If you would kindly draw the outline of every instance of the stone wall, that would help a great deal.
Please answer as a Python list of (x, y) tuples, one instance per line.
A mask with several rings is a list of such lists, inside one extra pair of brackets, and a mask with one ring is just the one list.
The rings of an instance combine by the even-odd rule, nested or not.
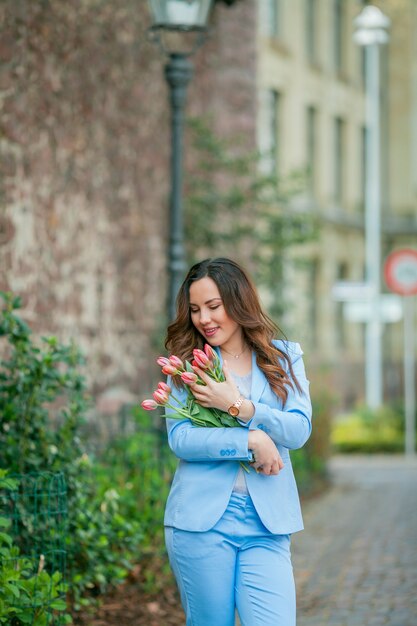
[[(161, 52), (146, 38), (149, 21), (146, 3), (135, 0), (74, 0), (66, 3), (61, 0), (4, 0), (0, 6), (1, 34), (0, 45), (0, 288), (23, 296), (23, 315), (38, 335), (55, 334), (62, 340), (75, 339), (85, 352), (88, 361), (87, 374), (95, 396), (111, 388), (122, 388), (140, 394), (149, 389), (154, 372), (147, 363), (161, 350), (166, 308), (166, 261), (169, 178), (169, 110)], [(189, 91), (188, 112), (193, 115), (210, 116), (217, 131), (231, 134), (244, 133), (250, 146), (255, 145), (255, 3), (247, 0), (229, 8), (216, 5), (210, 39), (195, 56), (196, 72)]]

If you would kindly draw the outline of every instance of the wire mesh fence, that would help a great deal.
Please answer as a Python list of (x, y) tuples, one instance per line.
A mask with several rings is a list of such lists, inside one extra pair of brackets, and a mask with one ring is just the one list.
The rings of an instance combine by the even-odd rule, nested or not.
[(8, 475), (6, 480), (0, 481), (0, 525), (2, 526), (0, 536), (0, 588), (0, 624), (42, 626), (55, 626), (64, 623), (66, 584), (65, 580), (66, 562), (65, 540), (67, 529), (67, 490), (63, 473), (42, 472), (20, 475)]

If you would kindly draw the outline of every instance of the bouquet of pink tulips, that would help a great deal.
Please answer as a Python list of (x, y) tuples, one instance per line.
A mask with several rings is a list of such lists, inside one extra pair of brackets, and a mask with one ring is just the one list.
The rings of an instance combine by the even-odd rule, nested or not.
[[(158, 406), (169, 407), (174, 412), (163, 416), (172, 419), (189, 419), (193, 425), (201, 427), (240, 427), (238, 421), (227, 413), (216, 408), (210, 408), (204, 407), (197, 403), (190, 389), (187, 387), (187, 397), (185, 402), (180, 402), (175, 396), (170, 386), (164, 382), (159, 382), (157, 388), (153, 393), (152, 399), (146, 399), (140, 405), (146, 410), (155, 410)], [(196, 384), (206, 385), (204, 381), (194, 372), (193, 367), (198, 367), (217, 382), (223, 382), (225, 378), (217, 354), (210, 345), (205, 344), (204, 351), (197, 349), (192, 350), (194, 359), (191, 364), (172, 354), (169, 358), (159, 357), (156, 362), (161, 366), (163, 374), (173, 376), (178, 374), (185, 385)], [(241, 462), (242, 467), (249, 472), (247, 465)]]
[[(164, 416), (173, 419), (181, 419), (188, 418), (194, 425), (204, 427), (239, 427), (237, 420), (225, 412), (215, 408), (207, 408), (198, 404), (188, 388), (186, 403), (181, 403), (175, 396), (171, 388), (164, 382), (159, 382), (152, 399), (144, 400), (140, 405), (146, 410), (153, 410), (159, 406), (170, 407), (175, 412)], [(211, 346), (205, 344), (204, 351), (197, 349), (193, 350), (194, 359), (191, 364), (187, 361), (184, 362), (175, 355), (168, 357), (159, 357), (156, 362), (161, 366), (163, 374), (173, 376), (178, 374), (185, 385), (194, 384), (206, 385), (194, 371), (193, 367), (197, 366), (217, 382), (221, 382), (225, 380), (218, 356)], [(171, 399), (177, 404), (171, 404)]]

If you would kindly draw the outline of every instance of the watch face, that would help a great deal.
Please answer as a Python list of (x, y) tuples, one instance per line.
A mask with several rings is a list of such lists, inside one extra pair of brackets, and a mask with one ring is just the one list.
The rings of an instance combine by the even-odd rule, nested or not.
[(239, 414), (239, 410), (236, 406), (232, 405), (228, 410), (228, 413), (233, 417), (237, 417)]

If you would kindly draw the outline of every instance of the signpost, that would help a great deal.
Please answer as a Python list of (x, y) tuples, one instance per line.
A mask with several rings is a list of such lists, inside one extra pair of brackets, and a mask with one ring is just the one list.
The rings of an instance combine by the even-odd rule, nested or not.
[(405, 248), (393, 252), (387, 257), (384, 268), (385, 281), (389, 289), (403, 297), (404, 321), (404, 384), (405, 406), (405, 451), (407, 456), (413, 456), (415, 452), (416, 403), (415, 398), (415, 340), (414, 317), (414, 306), (413, 295), (417, 294), (417, 250)]
[[(381, 294), (379, 299), (380, 311), (380, 317), (381, 323), (394, 323), (400, 321), (403, 316), (403, 308), (401, 298), (394, 294)], [(372, 309), (373, 303), (369, 301), (358, 301), (353, 300), (345, 302), (343, 310), (344, 317), (347, 321), (356, 322), (368, 323), (372, 318), (373, 313)]]
[(332, 288), (332, 296), (334, 300), (343, 302), (353, 300), (363, 301), (364, 300), (369, 300), (373, 294), (373, 289), (368, 283), (364, 282), (342, 281), (337, 281)]

